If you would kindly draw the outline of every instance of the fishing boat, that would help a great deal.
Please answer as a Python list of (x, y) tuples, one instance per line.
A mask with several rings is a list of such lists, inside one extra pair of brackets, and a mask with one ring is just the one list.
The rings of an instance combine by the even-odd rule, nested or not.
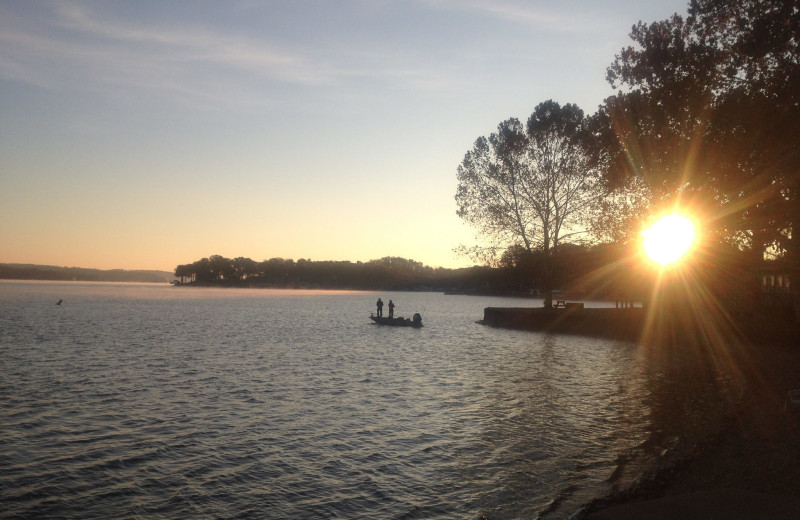
[(370, 314), (370, 319), (377, 324), (381, 325), (398, 326), (419, 328), (423, 326), (421, 316), (419, 313), (415, 313), (412, 319), (400, 317), (390, 317), (376, 316), (374, 313)]

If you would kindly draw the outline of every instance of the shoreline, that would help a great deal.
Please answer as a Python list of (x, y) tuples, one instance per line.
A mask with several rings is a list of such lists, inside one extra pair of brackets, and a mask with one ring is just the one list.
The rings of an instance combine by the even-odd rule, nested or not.
[(620, 520), (646, 518), (800, 518), (800, 410), (786, 403), (789, 390), (800, 389), (800, 328), (787, 323), (786, 317), (754, 312), (740, 317), (695, 315), (676, 309), (649, 315), (646, 309), (597, 309), (485, 308), (482, 324), (494, 327), (635, 341), (645, 358), (650, 389), (651, 431), (647, 441), (629, 454), (620, 454), (617, 470), (607, 479), (612, 489), (607, 495), (596, 498), (571, 515), (569, 520)]
[[(620, 520), (632, 518), (743, 518), (800, 518), (800, 411), (786, 404), (787, 391), (800, 387), (800, 347), (793, 343), (774, 343), (761, 345), (740, 345), (728, 350), (730, 357), (714, 367), (699, 361), (693, 347), (672, 347), (678, 350), (665, 358), (655, 359), (651, 351), (649, 362), (664, 375), (661, 385), (653, 390), (653, 431), (646, 449), (654, 451), (654, 462), (644, 475), (626, 489), (613, 490), (609, 495), (595, 499), (573, 515), (571, 520)], [(708, 392), (712, 387), (716, 392), (712, 397)]]

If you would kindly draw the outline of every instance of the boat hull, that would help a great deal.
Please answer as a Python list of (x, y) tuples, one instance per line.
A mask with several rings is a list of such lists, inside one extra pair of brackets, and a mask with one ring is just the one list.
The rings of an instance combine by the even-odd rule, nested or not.
[(422, 327), (421, 320), (412, 320), (407, 318), (399, 317), (393, 317), (393, 318), (371, 315), (370, 314), (370, 319), (377, 324), (382, 325), (405, 327), (419, 328)]

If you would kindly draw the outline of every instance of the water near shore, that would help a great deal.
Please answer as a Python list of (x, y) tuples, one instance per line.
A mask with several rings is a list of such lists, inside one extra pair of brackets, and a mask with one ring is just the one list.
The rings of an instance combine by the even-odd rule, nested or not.
[[(494, 329), (475, 324), (487, 306), (541, 306), (541, 301), (418, 293), (369, 293), (178, 288), (156, 285), (20, 282), (0, 282), (0, 500), (4, 517), (23, 518), (329, 518), (563, 518), (594, 497), (608, 491), (616, 474), (635, 478), (636, 468), (617, 466), (649, 437), (649, 385), (641, 349), (630, 343)], [(395, 301), (398, 315), (423, 314), (423, 329), (380, 327), (367, 319), (378, 296)]]

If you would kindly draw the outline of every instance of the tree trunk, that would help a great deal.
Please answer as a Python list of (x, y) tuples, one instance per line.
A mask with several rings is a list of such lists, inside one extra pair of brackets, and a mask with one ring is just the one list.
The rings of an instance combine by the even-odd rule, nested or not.
[(553, 283), (553, 272), (552, 259), (547, 249), (544, 256), (543, 280), (542, 287), (544, 291), (544, 308), (552, 308), (553, 300), (553, 292), (554, 288)]
[(787, 252), (789, 271), (790, 294), (793, 307), (795, 325), (800, 325), (800, 237), (797, 236), (800, 231), (800, 211), (797, 207), (800, 202), (800, 186), (795, 192), (794, 200), (796, 204), (790, 205), (793, 209), (790, 223), (792, 236), (787, 245)]

